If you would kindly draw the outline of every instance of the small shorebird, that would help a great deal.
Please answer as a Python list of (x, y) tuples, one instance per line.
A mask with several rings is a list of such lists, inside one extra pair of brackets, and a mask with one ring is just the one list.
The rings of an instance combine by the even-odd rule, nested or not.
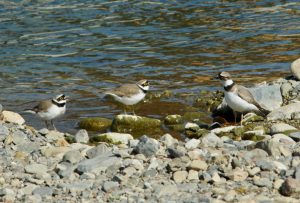
[(66, 109), (66, 104), (68, 100), (68, 96), (67, 98), (64, 94), (59, 94), (61, 95), (58, 95), (52, 99), (40, 101), (38, 105), (33, 108), (34, 109), (25, 110), (25, 112), (36, 114), (43, 120), (44, 120), (47, 128), (49, 129), (48, 121), (50, 121), (51, 124), (54, 130), (56, 130), (55, 125), (54, 127), (53, 119), (57, 118), (61, 116), (65, 113)]
[[(134, 105), (141, 101), (146, 95), (149, 89), (149, 84), (148, 80), (143, 79), (134, 84), (125, 84), (111, 90), (104, 92), (104, 94), (112, 96), (114, 99), (115, 100), (127, 106), (132, 105)], [(124, 111), (126, 115), (126, 110), (124, 107)], [(134, 108), (133, 111), (134, 115), (135, 114), (134, 112)]]
[(226, 102), (231, 109), (232, 109), (234, 113), (235, 123), (236, 121), (236, 112), (238, 112), (242, 114), (241, 121), (242, 126), (243, 116), (244, 113), (253, 112), (259, 115), (266, 116), (266, 115), (271, 112), (267, 110), (260, 106), (251, 93), (246, 87), (239, 85), (235, 84), (231, 78), (231, 75), (227, 72), (222, 72), (218, 74), (217, 79), (221, 80), (222, 83), (224, 87), (225, 93), (225, 98)]

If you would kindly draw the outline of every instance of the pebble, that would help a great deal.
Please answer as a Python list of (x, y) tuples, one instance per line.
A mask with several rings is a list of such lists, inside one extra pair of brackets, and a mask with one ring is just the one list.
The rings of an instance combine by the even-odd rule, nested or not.
[(200, 143), (200, 140), (198, 139), (194, 139), (194, 138), (190, 140), (185, 143), (185, 148), (189, 150), (191, 150), (197, 148)]
[(273, 124), (270, 129), (271, 136), (272, 135), (279, 133), (283, 133), (289, 131), (296, 131), (298, 130), (294, 127), (285, 123), (275, 123), (277, 124)]
[(75, 135), (75, 141), (78, 143), (88, 143), (89, 141), (89, 137), (88, 132), (84, 129), (82, 129), (78, 131)]
[(76, 150), (71, 150), (73, 151), (69, 151), (65, 153), (63, 157), (63, 161), (69, 162), (73, 164), (75, 164), (79, 162), (82, 158), (81, 154), (80, 152)]
[(104, 182), (104, 183), (102, 188), (104, 192), (110, 192), (115, 190), (119, 187), (119, 183), (117, 182), (111, 181), (108, 181)]
[(40, 164), (32, 164), (25, 166), (25, 170), (27, 173), (36, 174), (41, 174), (46, 173), (48, 169), (46, 165)]
[(177, 183), (181, 183), (187, 179), (188, 173), (187, 171), (176, 171), (173, 175), (173, 180)]
[(205, 170), (203, 171), (207, 170), (208, 166), (206, 162), (201, 160), (194, 160), (190, 163), (189, 168), (197, 171), (201, 170)]

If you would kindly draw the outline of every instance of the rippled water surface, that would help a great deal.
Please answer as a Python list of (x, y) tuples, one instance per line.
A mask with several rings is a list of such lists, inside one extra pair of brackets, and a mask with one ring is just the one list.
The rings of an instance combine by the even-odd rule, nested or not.
[[(150, 79), (154, 93), (170, 90), (174, 93), (172, 97), (157, 99), (148, 99), (135, 110), (137, 114), (161, 118), (167, 114), (183, 113), (193, 105), (193, 95), (204, 89), (209, 90), (221, 89), (220, 84), (210, 78), (222, 70), (230, 71), (239, 82), (248, 85), (254, 82), (269, 80), (288, 74), (290, 62), (299, 57), (300, 29), (300, 3), (296, 1), (278, 1), (274, 0), (248, 1), (133, 1), (129, 0), (111, 1), (92, 1), (84, 0), (56, 1), (52, 0), (34, 1), (25, 0), (23, 1), (0, 1), (0, 45), (0, 74), (1, 82), (0, 101), (7, 109), (18, 111), (34, 105), (35, 101), (51, 97), (61, 92), (71, 96), (72, 100), (68, 106), (68, 113), (56, 124), (60, 130), (73, 131), (79, 118), (90, 116), (100, 116), (110, 118), (123, 110), (114, 103), (104, 99), (101, 93), (105, 90), (127, 82), (134, 82), (142, 78)], [(42, 123), (30, 115), (24, 115), (28, 123), (36, 127), (43, 127)]]

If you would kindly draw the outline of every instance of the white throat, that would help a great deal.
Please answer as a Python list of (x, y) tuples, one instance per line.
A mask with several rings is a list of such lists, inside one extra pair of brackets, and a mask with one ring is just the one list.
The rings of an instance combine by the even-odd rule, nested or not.
[(224, 87), (226, 87), (232, 85), (234, 83), (233, 80), (229, 79), (230, 80), (222, 81)]

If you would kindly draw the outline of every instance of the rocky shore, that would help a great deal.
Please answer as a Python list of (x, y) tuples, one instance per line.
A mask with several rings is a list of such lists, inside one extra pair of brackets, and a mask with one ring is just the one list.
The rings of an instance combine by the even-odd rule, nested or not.
[[(202, 112), (190, 112), (183, 115), (169, 115), (163, 120), (135, 116), (123, 115), (116, 116), (113, 121), (102, 118), (91, 118), (80, 120), (79, 127), (104, 133), (93, 133), (93, 137), (84, 129), (80, 129), (75, 135), (44, 129), (37, 130), (25, 124), (23, 118), (14, 112), (2, 111), (0, 126), (0, 151), (1, 155), (0, 202), (217, 202), (300, 202), (300, 107), (299, 99), (300, 82), (293, 80), (281, 79), (271, 84), (261, 84), (251, 89), (258, 101), (272, 112), (265, 118), (248, 113), (244, 126), (229, 125), (230, 111), (219, 92), (208, 94), (212, 96), (205, 101), (201, 95), (194, 101), (198, 105), (207, 105), (218, 123), (206, 124), (201, 121)], [(182, 135), (179, 140), (169, 134), (164, 132), (163, 127)]]

